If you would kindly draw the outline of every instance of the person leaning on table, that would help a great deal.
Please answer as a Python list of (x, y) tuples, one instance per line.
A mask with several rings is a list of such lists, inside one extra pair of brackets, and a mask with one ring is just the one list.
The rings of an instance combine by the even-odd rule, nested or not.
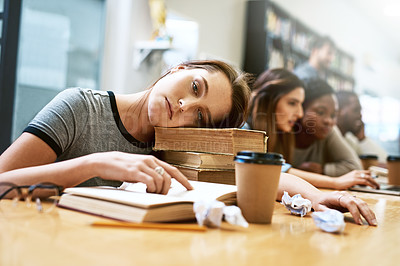
[[(142, 182), (147, 185), (147, 192), (167, 194), (173, 177), (188, 189), (192, 188), (186, 177), (174, 167), (150, 155), (155, 126), (172, 127), (240, 127), (245, 119), (250, 93), (247, 81), (248, 75), (241, 73), (222, 61), (190, 61), (178, 65), (169, 70), (148, 89), (138, 93), (124, 95), (78, 88), (65, 90), (58, 95), (38, 113), (22, 134), (0, 157), (0, 182), (12, 182), (18, 185), (36, 184), (42, 182), (51, 182), (64, 187), (104, 185), (119, 185), (122, 181), (131, 182)], [(350, 211), (357, 223), (362, 224), (361, 216), (365, 217), (369, 224), (376, 225), (376, 219), (374, 214), (365, 202), (345, 192), (322, 192), (307, 182), (289, 174), (281, 174), (277, 199), (281, 198), (284, 191), (294, 194), (299, 193), (312, 201), (313, 207), (316, 211), (333, 208), (343, 211)]]

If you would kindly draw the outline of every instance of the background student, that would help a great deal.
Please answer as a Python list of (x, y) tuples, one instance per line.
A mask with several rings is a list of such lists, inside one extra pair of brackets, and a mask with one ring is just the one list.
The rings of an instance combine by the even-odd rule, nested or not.
[(375, 187), (380, 187), (372, 178), (369, 171), (350, 171), (358, 169), (362, 169), (361, 163), (357, 155), (346, 142), (335, 125), (336, 123), (336, 116), (338, 108), (337, 104), (337, 100), (333, 90), (326, 82), (320, 79), (310, 79), (305, 81), (305, 100), (303, 103), (304, 116), (296, 125), (296, 146), (293, 161), (293, 166), (300, 169), (312, 172), (334, 176), (349, 174), (348, 178), (353, 179), (359, 179), (359, 183)]
[(340, 91), (336, 93), (339, 109), (337, 119), (337, 125), (340, 131), (350, 145), (356, 152), (359, 155), (363, 155), (368, 154), (377, 155), (378, 159), (381, 164), (385, 164), (386, 162), (387, 154), (385, 150), (372, 140), (365, 135), (364, 126), (362, 119), (361, 111), (361, 107), (358, 96), (356, 93), (348, 91)]
[[(305, 97), (304, 84), (292, 73), (284, 69), (272, 69), (262, 73), (257, 79), (254, 84), (250, 105), (249, 116), (246, 127), (249, 128), (266, 131), (269, 137), (268, 142), (268, 150), (272, 152), (277, 152), (282, 154), (287, 162), (293, 164), (293, 158), (295, 143), (293, 128), (297, 120), (303, 117), (303, 111), (302, 104)], [(322, 163), (315, 163), (307, 162), (302, 166), (315, 166), (319, 173), (309, 172), (316, 169), (307, 169), (301, 170), (294, 168), (289, 168), (288, 173), (296, 175), (308, 181), (315, 186), (320, 187), (339, 189), (346, 189), (356, 184), (369, 185), (375, 187), (377, 184), (373, 181), (369, 183), (370, 177), (368, 171), (349, 171), (335, 179), (328, 175), (322, 175)], [(313, 97), (309, 94), (309, 99)], [(317, 160), (321, 162), (322, 158)], [(364, 175), (365, 178), (359, 178)], [(354, 160), (358, 161), (358, 157)]]
[(249, 115), (245, 128), (266, 131), (268, 138), (268, 151), (282, 154), (286, 161), (291, 164), (295, 145), (293, 130), (294, 123), (303, 116), (302, 104), (304, 100), (305, 95), (303, 82), (296, 77), (293, 73), (285, 69), (278, 68), (268, 70), (261, 73), (252, 86), (252, 92), (249, 108)]
[(308, 61), (301, 64), (294, 69), (294, 73), (301, 79), (316, 78), (326, 79), (326, 71), (329, 67), (334, 57), (335, 51), (335, 45), (332, 39), (327, 36), (315, 38), (311, 44), (311, 50), (310, 55)]

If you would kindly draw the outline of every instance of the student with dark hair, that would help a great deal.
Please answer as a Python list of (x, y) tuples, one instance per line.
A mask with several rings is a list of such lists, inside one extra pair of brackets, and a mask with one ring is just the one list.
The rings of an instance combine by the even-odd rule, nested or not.
[[(293, 167), (306, 171), (337, 177), (337, 181), (319, 178), (319, 175), (307, 175), (306, 180), (319, 187), (328, 187), (330, 182), (334, 186), (340, 186), (344, 189), (356, 184), (368, 185), (372, 187), (380, 187), (372, 178), (369, 171), (362, 171), (362, 165), (357, 155), (347, 143), (342, 136), (338, 128), (335, 126), (338, 107), (335, 93), (328, 83), (320, 79), (309, 79), (304, 81), (305, 85), (305, 99), (303, 103), (304, 115), (302, 119), (295, 125), (296, 146), (293, 159)], [(292, 172), (294, 174), (304, 176), (299, 173)]]
[(386, 163), (387, 154), (385, 150), (365, 135), (364, 128), (364, 124), (362, 120), (361, 109), (361, 105), (358, 96), (355, 92), (345, 91), (340, 91), (336, 93), (339, 108), (337, 120), (337, 125), (340, 131), (347, 141), (351, 147), (355, 150), (358, 155), (374, 155), (378, 156), (379, 162), (383, 164)]
[(328, 69), (334, 57), (335, 49), (335, 45), (331, 38), (327, 36), (317, 37), (311, 44), (309, 57), (307, 61), (301, 64), (294, 69), (294, 73), (301, 79), (313, 78), (317, 78), (326, 79), (326, 69)]
[(292, 160), (294, 145), (294, 137), (292, 129), (296, 121), (303, 116), (302, 103), (304, 100), (304, 84), (296, 75), (285, 69), (278, 68), (265, 71), (259, 76), (253, 84), (249, 115), (247, 122), (248, 128), (266, 131), (268, 138), (268, 150), (274, 152), (281, 153), (289, 164)]

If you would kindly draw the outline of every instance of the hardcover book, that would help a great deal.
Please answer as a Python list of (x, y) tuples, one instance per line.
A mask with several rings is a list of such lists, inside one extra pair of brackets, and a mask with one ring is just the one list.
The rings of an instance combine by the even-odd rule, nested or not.
[(235, 168), (234, 159), (234, 155), (222, 154), (206, 153), (194, 152), (172, 151), (160, 151), (160, 159), (161, 159), (171, 164), (179, 165), (184, 166), (196, 168), (221, 169), (229, 169), (233, 170)]
[(178, 151), (205, 152), (212, 153), (236, 155), (238, 151), (249, 150), (259, 152), (266, 152), (267, 148), (267, 137), (265, 131), (250, 130), (234, 128), (221, 129), (203, 128), (175, 128), (155, 127), (155, 143), (154, 150), (167, 150)]
[(77, 187), (64, 189), (64, 193), (60, 198), (58, 206), (78, 211), (123, 221), (140, 223), (141, 222), (166, 222), (192, 220), (196, 218), (193, 209), (193, 205), (195, 201), (217, 199), (228, 205), (236, 204), (236, 186), (203, 182), (189, 181), (195, 189), (189, 191), (173, 178), (171, 188), (167, 195), (146, 193), (146, 186), (142, 183), (124, 183), (124, 189), (120, 189), (112, 187)]
[(224, 184), (235, 185), (235, 169), (216, 169), (198, 168), (188, 167), (180, 165), (173, 165), (176, 167), (190, 180), (198, 181), (215, 183)]

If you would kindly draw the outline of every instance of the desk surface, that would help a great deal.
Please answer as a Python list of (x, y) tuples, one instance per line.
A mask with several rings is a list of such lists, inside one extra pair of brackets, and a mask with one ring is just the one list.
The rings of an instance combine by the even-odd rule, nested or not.
[(346, 227), (343, 234), (332, 234), (323, 232), (316, 227), (309, 215), (302, 218), (291, 215), (281, 204), (276, 203), (272, 224), (268, 225), (259, 225), (251, 224), (247, 230), (237, 231), (210, 229), (205, 232), (174, 231), (150, 229), (99, 228), (90, 226), (90, 222), (101, 219), (97, 217), (59, 208), (53, 214), (36, 214), (21, 218), (5, 218), (0, 216), (0, 265), (156, 265), (336, 265), (399, 265), (400, 229), (400, 197), (350, 192), (368, 202), (377, 215), (378, 227), (356, 225), (350, 216), (346, 213)]

